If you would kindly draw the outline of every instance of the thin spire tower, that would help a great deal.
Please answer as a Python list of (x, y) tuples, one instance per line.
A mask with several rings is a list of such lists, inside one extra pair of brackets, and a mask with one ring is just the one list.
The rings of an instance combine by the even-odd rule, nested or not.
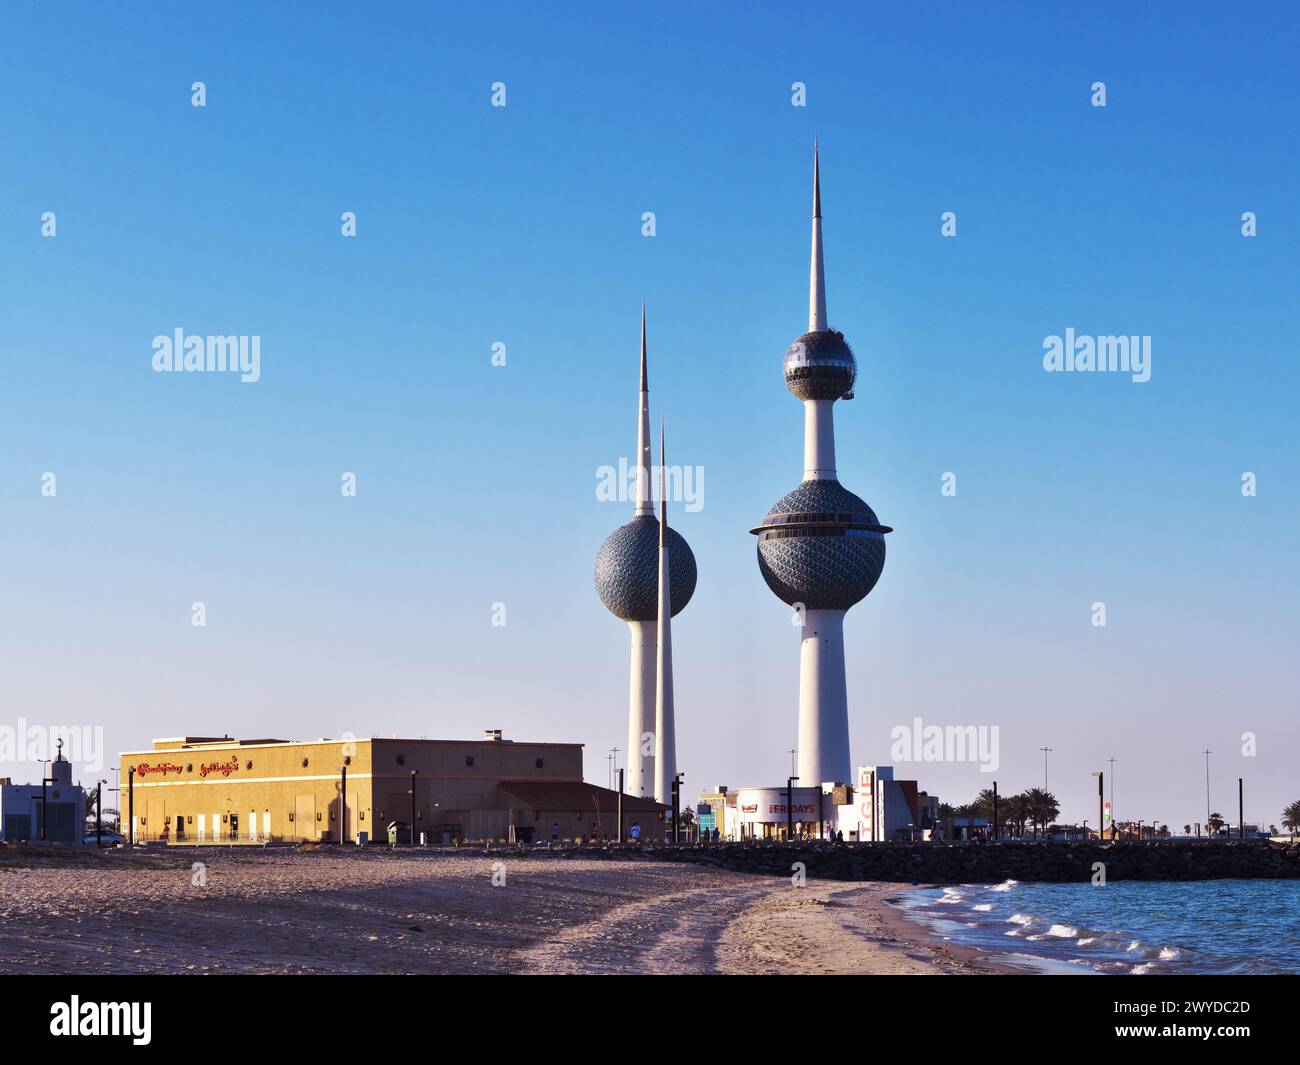
[[(594, 574), (597, 593), (608, 610), (628, 625), (630, 636), (630, 678), (629, 682), (626, 791), (634, 796), (653, 797), (657, 781), (655, 765), (660, 729), (657, 722), (659, 657), (658, 634), (665, 613), (678, 613), (689, 603), (694, 591), (697, 575), (695, 559), (688, 544), (678, 532), (664, 528), (656, 516), (652, 496), (646, 327), (646, 312), (643, 304), (641, 321), (637, 444), (633, 519), (615, 530), (605, 541), (597, 555)], [(671, 556), (671, 612), (660, 607), (660, 560)], [(669, 699), (669, 751), (671, 757), (671, 693)]]
[(814, 159), (814, 179), (810, 275), (809, 332), (826, 331), (827, 325), (824, 262), (822, 238), (822, 222), (819, 168), (819, 148), (815, 140)]
[(659, 472), (660, 515), (659, 526), (657, 647), (654, 774), (655, 778), (654, 797), (657, 802), (668, 804), (671, 800), (672, 783), (676, 775), (674, 701), (671, 635), (671, 592), (668, 527), (667, 523), (666, 446), (665, 430), (661, 418), (661, 452)]
[(646, 310), (643, 301), (641, 322), (639, 404), (636, 485), (636, 502), (634, 517), (653, 516), (654, 510), (651, 494), (651, 445), (649, 431), (649, 396), (647, 367)]

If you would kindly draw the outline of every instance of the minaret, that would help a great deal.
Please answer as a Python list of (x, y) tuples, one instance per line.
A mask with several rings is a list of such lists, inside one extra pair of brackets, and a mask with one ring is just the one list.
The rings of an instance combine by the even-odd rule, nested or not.
[(843, 636), (844, 613), (873, 589), (883, 570), (887, 527), (880, 524), (868, 504), (837, 482), (832, 405), (838, 399), (852, 399), (857, 363), (842, 334), (828, 327), (822, 239), (819, 152), (815, 146), (808, 331), (788, 347), (783, 364), (786, 387), (804, 403), (803, 483), (775, 504), (755, 532), (760, 570), (773, 593), (798, 611), (801, 633), (798, 733), (798, 772), (801, 786), (852, 781)]
[(671, 803), (672, 781), (676, 775), (674, 704), (671, 635), (670, 586), (671, 571), (668, 542), (666, 472), (666, 442), (663, 424), (661, 419), (661, 450), (659, 483), (660, 497), (658, 584), (657, 653), (655, 720), (654, 799), (660, 803)]
[[(660, 523), (655, 515), (651, 494), (648, 379), (645, 310), (643, 306), (641, 329), (641, 347), (634, 519), (617, 529), (602, 545), (595, 563), (596, 590), (606, 608), (628, 624), (631, 641), (626, 789), (632, 795), (651, 797), (655, 792), (655, 754), (658, 743), (657, 706), (660, 540)], [(697, 579), (696, 563), (688, 543), (674, 530), (665, 530), (668, 549), (672, 615), (680, 613), (691, 599)]]

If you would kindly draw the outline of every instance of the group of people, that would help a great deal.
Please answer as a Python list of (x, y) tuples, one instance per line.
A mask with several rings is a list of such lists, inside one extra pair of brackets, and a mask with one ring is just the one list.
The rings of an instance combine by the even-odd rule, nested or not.
[[(593, 823), (590, 834), (586, 836), (581, 835), (576, 838), (576, 842), (580, 843), (593, 842), (599, 842), (601, 838), (599, 823)], [(629, 828), (626, 841), (639, 844), (642, 832), (639, 822), (633, 822)], [(558, 821), (553, 821), (551, 828), (551, 843), (558, 843), (560, 839), (560, 827)]]

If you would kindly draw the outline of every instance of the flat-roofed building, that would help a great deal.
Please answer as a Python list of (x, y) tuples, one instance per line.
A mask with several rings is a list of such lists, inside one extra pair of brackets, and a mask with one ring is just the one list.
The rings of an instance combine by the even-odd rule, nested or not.
[[(503, 739), (499, 730), (489, 730), (482, 740), (348, 738), (301, 741), (190, 736), (155, 740), (152, 749), (121, 754), (123, 824), (137, 842), (203, 843), (299, 841), (386, 841), (390, 824), (400, 824), (400, 839), (407, 841), (414, 807), (414, 833), (437, 845), (460, 840), (589, 838), (595, 829), (606, 838), (614, 833), (618, 793), (583, 782), (582, 744), (518, 742)], [(624, 795), (624, 814), (637, 816), (645, 839), (664, 838), (663, 806)]]
[(49, 775), (43, 784), (17, 784), (9, 778), (0, 778), (0, 838), (12, 842), (27, 840), (43, 840), (51, 842), (78, 842), (82, 841), (85, 812), (84, 790), (72, 782), (72, 765), (62, 754), (62, 741), (60, 741), (58, 755), (49, 764)]

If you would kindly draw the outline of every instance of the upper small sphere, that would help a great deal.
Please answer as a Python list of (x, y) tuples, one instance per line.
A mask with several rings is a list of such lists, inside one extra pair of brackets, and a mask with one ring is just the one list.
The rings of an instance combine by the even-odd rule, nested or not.
[[(658, 618), (659, 522), (654, 516), (642, 515), (615, 530), (606, 540), (598, 552), (595, 567), (596, 591), (607, 609), (624, 621), (654, 621)], [(670, 604), (673, 617), (682, 611), (691, 599), (697, 580), (696, 562), (688, 543), (670, 525), (667, 534), (669, 558)]]
[(827, 330), (806, 333), (794, 341), (786, 351), (783, 361), (785, 380), (790, 391), (800, 400), (836, 400), (851, 391), (856, 377), (856, 362), (852, 351), (840, 332)]

